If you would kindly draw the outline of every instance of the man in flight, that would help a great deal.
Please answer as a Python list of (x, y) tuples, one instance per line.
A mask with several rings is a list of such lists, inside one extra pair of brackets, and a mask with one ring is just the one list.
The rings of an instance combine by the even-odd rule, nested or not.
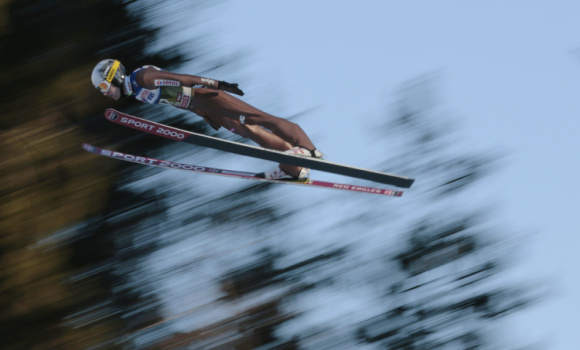
[[(93, 85), (107, 97), (117, 100), (122, 97), (131, 96), (140, 101), (152, 104), (166, 104), (193, 112), (201, 117), (213, 128), (217, 130), (222, 127), (245, 138), (249, 138), (264, 148), (272, 149), (302, 156), (320, 158), (324, 156), (315, 146), (300, 126), (287, 120), (264, 112), (231, 95), (232, 94), (243, 96), (243, 91), (239, 89), (238, 85), (192, 75), (169, 72), (151, 65), (140, 67), (127, 76), (124, 67), (117, 59), (107, 59), (98, 63), (93, 70), (91, 78)], [(308, 181), (309, 169), (285, 164), (280, 164), (277, 168), (259, 174), (264, 178), (271, 179), (295, 181)]]

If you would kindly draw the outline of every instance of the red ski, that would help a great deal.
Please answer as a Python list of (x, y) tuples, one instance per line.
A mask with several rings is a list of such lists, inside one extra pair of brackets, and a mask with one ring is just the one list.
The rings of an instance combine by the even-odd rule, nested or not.
[(265, 179), (255, 176), (258, 174), (247, 172), (212, 168), (182, 163), (132, 155), (125, 153), (99, 148), (83, 142), (82, 148), (89, 152), (99, 155), (129, 162), (152, 166), (173, 169), (188, 171), (198, 173), (223, 176), (227, 177), (254, 180), (265, 182), (317, 187), (344, 190), (354, 192), (375, 194), (398, 197), (402, 196), (403, 192), (394, 190), (329, 182), (310, 180), (305, 182)]

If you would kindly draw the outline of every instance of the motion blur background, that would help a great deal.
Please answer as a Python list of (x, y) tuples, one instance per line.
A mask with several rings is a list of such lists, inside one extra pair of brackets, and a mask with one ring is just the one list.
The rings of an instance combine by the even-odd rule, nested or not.
[[(558, 209), (547, 185), (563, 185), (547, 175), (556, 152), (534, 153), (533, 172), (502, 141), (520, 138), (518, 144), (547, 145), (569, 142), (578, 125), (568, 123), (576, 110), (562, 109), (570, 91), (578, 92), (578, 39), (556, 47), (562, 33), (578, 36), (569, 25), (577, 7), (563, 0), (544, 6), (517, 2), (467, 6), (458, 1), (424, 2), (404, 5), (393, 2), (311, 1), (174, 1), (0, 0), (1, 89), (0, 336), (2, 349), (523, 349), (550, 348), (569, 349), (570, 331), (577, 326), (577, 302), (558, 304), (562, 314), (533, 312), (550, 300), (567, 297), (549, 271), (568, 271), (575, 263), (558, 265), (573, 252), (569, 226), (555, 234), (550, 226), (541, 227), (569, 248), (551, 251), (553, 260), (531, 264), (525, 246), (537, 253), (554, 245), (532, 243), (543, 235), (534, 218), (563, 222), (554, 215), (568, 214), (574, 203)], [(134, 154), (228, 169), (258, 171), (273, 166), (267, 162), (170, 142), (108, 123), (101, 114), (109, 107), (155, 121), (240, 142), (247, 142), (223, 130), (216, 132), (197, 117), (166, 106), (145, 105), (130, 99), (116, 102), (101, 96), (90, 83), (91, 68), (103, 58), (119, 58), (129, 71), (145, 64), (240, 84), (246, 95), (243, 99), (263, 110), (299, 123), (332, 161), (415, 177), (418, 181), (401, 199), (257, 183), (150, 168), (97, 157), (80, 149), (83, 142)], [(552, 64), (551, 55), (576, 66), (575, 80)], [(367, 182), (312, 171), (315, 179), (372, 185)], [(520, 163), (522, 177), (501, 170)], [(553, 91), (575, 81), (574, 88)], [(535, 49), (549, 56), (540, 60)], [(562, 182), (574, 177), (560, 173)], [(565, 78), (542, 79), (543, 74)], [(557, 267), (535, 268), (543, 263)]]

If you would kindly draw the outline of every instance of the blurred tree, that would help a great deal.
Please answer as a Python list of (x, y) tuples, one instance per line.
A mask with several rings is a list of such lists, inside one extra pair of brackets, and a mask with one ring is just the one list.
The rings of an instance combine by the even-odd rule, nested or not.
[[(135, 296), (125, 290), (115, 293), (114, 288), (124, 276), (117, 273), (115, 262), (123, 259), (129, 265), (151, 249), (143, 245), (131, 251), (132, 257), (115, 255), (119, 248), (112, 236), (115, 232), (75, 224), (102, 211), (110, 197), (115, 178), (111, 177), (112, 169), (80, 150), (82, 141), (108, 136), (90, 135), (84, 130), (90, 117), (100, 114), (107, 101), (99, 97), (89, 80), (91, 70), (98, 60), (108, 57), (117, 57), (130, 66), (145, 62), (167, 66), (183, 61), (184, 57), (173, 47), (158, 53), (147, 52), (148, 46), (154, 42), (159, 29), (146, 24), (144, 13), (136, 13), (135, 1), (8, 0), (0, 2), (0, 62), (3, 68), (0, 72), (0, 109), (0, 141), (2, 173), (0, 177), (0, 249), (2, 253), (0, 275), (0, 335), (3, 349), (92, 348), (96, 346), (109, 349), (122, 347), (126, 325), (146, 312), (136, 313), (136, 299), (151, 301), (151, 297)], [(143, 199), (125, 193), (122, 198), (134, 205)], [(75, 238), (75, 247), (66, 243)], [(127, 317), (128, 311), (133, 312), (134, 317)]]
[(418, 209), (404, 219), (410, 223), (404, 235), (404, 248), (393, 257), (401, 273), (388, 289), (388, 297), (393, 305), (381, 315), (374, 318), (359, 327), (359, 337), (363, 342), (380, 344), (390, 349), (444, 349), (451, 348), (472, 349), (501, 347), (501, 340), (490, 337), (487, 326), (496, 319), (526, 306), (534, 300), (534, 291), (526, 287), (495, 282), (506, 267), (503, 254), (510, 250), (500, 247), (505, 243), (498, 240), (502, 235), (489, 228), (490, 214), (481, 204), (487, 198), (476, 191), (470, 191), (489, 169), (497, 157), (493, 152), (465, 154), (461, 141), (452, 137), (453, 125), (439, 106), (435, 88), (436, 78), (422, 77), (406, 84), (401, 90), (395, 109), (395, 116), (388, 125), (389, 140), (398, 139), (403, 151), (388, 162), (405, 168), (418, 179), (414, 190)]

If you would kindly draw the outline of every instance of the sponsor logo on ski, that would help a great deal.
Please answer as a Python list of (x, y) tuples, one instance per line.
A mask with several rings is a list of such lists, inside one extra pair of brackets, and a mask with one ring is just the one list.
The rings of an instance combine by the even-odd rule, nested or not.
[(172, 162), (165, 161), (158, 164), (160, 166), (171, 167), (169, 168), (188, 170), (203, 172), (205, 172), (208, 170), (204, 167), (198, 166), (180, 163)]
[(189, 170), (193, 171), (202, 172), (210, 172), (210, 169), (200, 166), (193, 165), (174, 162), (168, 161), (164, 161), (151, 158), (136, 156), (129, 154), (125, 154), (125, 153), (106, 150), (101, 150), (101, 154), (113, 158), (122, 159), (127, 161), (152, 165), (162, 167), (167, 167), (177, 169)]
[(351, 190), (354, 191), (372, 193), (381, 193), (385, 190), (366, 187), (356, 186), (352, 185), (338, 184), (334, 184), (333, 187), (339, 189)]
[(117, 120), (119, 116), (118, 115), (116, 112), (108, 112), (108, 119), (113, 120), (111, 121)]
[(117, 158), (129, 161), (134, 162), (149, 164), (155, 165), (157, 160), (148, 158), (131, 155), (113, 151), (105, 150), (101, 150), (101, 154), (112, 158)]
[(185, 138), (185, 135), (176, 131), (160, 127), (159, 126), (155, 132), (164, 135), (172, 137), (170, 138), (178, 139), (180, 140)]
[(185, 138), (185, 134), (174, 130), (172, 130), (167, 127), (160, 127), (153, 124), (146, 123), (141, 121), (126, 117), (122, 117), (120, 122), (129, 126), (136, 129), (141, 129), (149, 131), (153, 131), (153, 133), (161, 134), (166, 136), (177, 140), (181, 140)]
[(155, 127), (155, 125), (153, 125), (139, 121), (129, 118), (125, 117), (121, 117), (120, 123), (126, 124), (134, 128), (138, 129), (142, 129), (152, 131)]

